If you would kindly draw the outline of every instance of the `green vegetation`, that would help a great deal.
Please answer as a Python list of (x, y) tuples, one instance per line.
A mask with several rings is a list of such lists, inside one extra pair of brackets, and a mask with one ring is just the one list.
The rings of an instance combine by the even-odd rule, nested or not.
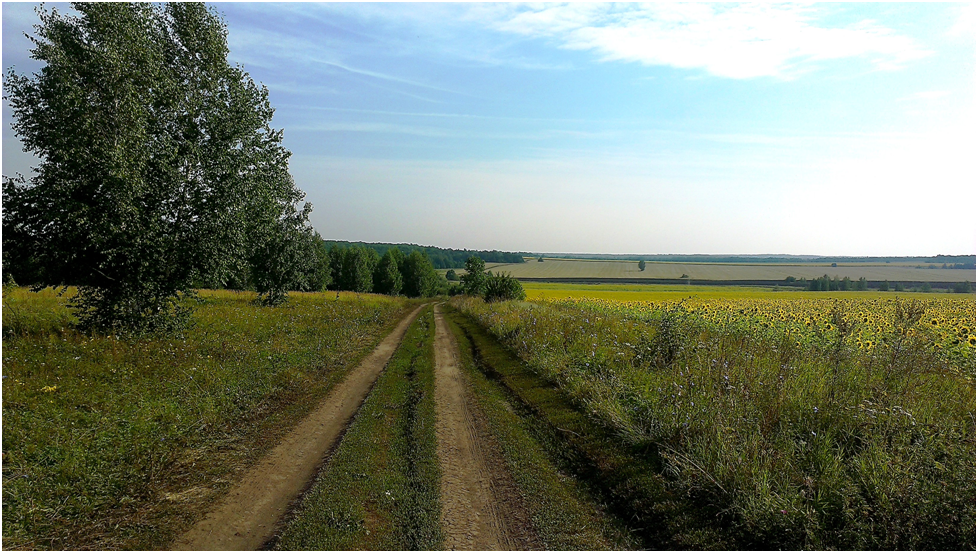
[(434, 339), (435, 327), (432, 308), (428, 306), (413, 324), (336, 449), (299, 507), (294, 519), (288, 524), (276, 546), (285, 550), (437, 550), (441, 545), (439, 489), (440, 479), (436, 449), (434, 398)]
[[(638, 528), (645, 547), (711, 549), (973, 549), (975, 529), (974, 303), (964, 322), (948, 300), (933, 305), (942, 310), (926, 316), (921, 303), (891, 301), (889, 312), (864, 314), (839, 304), (824, 315), (830, 321), (795, 337), (793, 322), (775, 309), (768, 316), (703, 309), (689, 310), (678, 304), (656, 306), (615, 304), (610, 302), (494, 303), (455, 298), (452, 304), (472, 317), (521, 358), (534, 373), (557, 388), (590, 423), (566, 427), (565, 441), (593, 463), (607, 501)], [(971, 356), (946, 355), (938, 344), (961, 342), (971, 340)], [(867, 344), (859, 336), (865, 318), (882, 337)], [(972, 333), (964, 339), (943, 336), (951, 330)], [(615, 446), (601, 446), (602, 432)], [(893, 321), (887, 326), (874, 322), (883, 318)]]
[(640, 260), (638, 263), (638, 267), (640, 271), (644, 271), (646, 268), (646, 261), (644, 260)]
[(485, 262), (477, 256), (473, 256), (466, 259), (465, 266), (466, 273), (461, 277), (462, 289), (465, 294), (476, 296), (482, 296), (485, 292), (487, 276), (485, 272)]
[[(558, 435), (558, 429), (535, 411), (544, 405), (550, 414), (559, 409), (559, 404), (547, 404), (542, 398), (554, 400), (552, 388), (524, 370), (522, 364), (470, 320), (454, 310), (449, 310), (446, 320), (459, 346), (461, 365), (473, 387), (474, 395), (494, 438), (499, 445), (508, 470), (518, 486), (537, 533), (549, 550), (617, 550), (634, 548), (638, 545), (623, 528), (594, 506), (596, 501), (574, 480), (563, 475), (574, 461), (572, 454)], [(522, 394), (531, 394), (535, 402), (525, 402), (517, 395), (512, 393), (507, 386), (513, 386)], [(566, 426), (568, 421), (564, 418), (558, 423)]]
[(413, 251), (419, 251), (427, 255), (436, 269), (461, 268), (467, 259), (475, 255), (491, 263), (523, 263), (525, 253), (503, 252), (494, 250), (488, 251), (459, 250), (400, 243), (373, 243), (326, 240), (325, 243), (328, 248), (335, 246), (341, 248), (360, 247), (374, 250), (379, 256), (390, 249), (396, 249), (406, 256)]
[[(812, 280), (806, 284), (805, 278), (796, 281), (792, 276), (790, 281), (785, 282), (790, 285), (797, 282), (798, 286), (805, 287), (811, 291), (868, 291), (868, 284), (866, 278), (860, 277), (857, 281), (853, 282), (848, 276), (844, 277), (840, 280), (838, 276), (830, 279), (827, 274)], [(878, 286), (881, 291), (888, 291), (888, 283), (885, 281)]]
[(429, 297), (449, 291), (447, 280), (438, 275), (424, 252), (416, 250), (406, 256), (397, 248), (388, 249), (381, 258), (373, 249), (358, 246), (343, 248), (334, 244), (327, 253), (331, 282), (330, 289), (366, 293), (373, 292), (391, 295), (403, 294), (409, 297)]
[(3, 271), (21, 283), (39, 286), (78, 285), (71, 303), (82, 329), (173, 331), (189, 320), (189, 297), (199, 281), (223, 283), (246, 271), (264, 303), (282, 303), (287, 290), (303, 288), (306, 274), (315, 273), (315, 234), (308, 223), (309, 203), (301, 211), (295, 207), (304, 197), (287, 171), (290, 152), (282, 146), (282, 132), (270, 128), (273, 111), (265, 87), (258, 87), (240, 67), (229, 65), (225, 25), (215, 11), (200, 4), (74, 3), (78, 16), (40, 9), (31, 57), (45, 65), (30, 77), (9, 71), (3, 84), (15, 118), (13, 128), (27, 150), (40, 158), (35, 177), (3, 178)]
[(308, 412), (408, 310), (407, 302), (379, 296), (296, 294), (286, 306), (270, 308), (254, 304), (255, 293), (203, 292), (189, 332), (158, 338), (82, 334), (71, 328), (74, 320), (63, 299), (50, 290), (34, 293), (18, 287), (3, 287), (3, 548), (10, 549), (164, 549), (179, 530), (228, 486), (233, 474), (265, 453), (281, 434)]
[(516, 279), (506, 274), (500, 273), (494, 274), (489, 272), (486, 278), (484, 298), (487, 302), (514, 300), (524, 300), (526, 296), (525, 292), (520, 282)]

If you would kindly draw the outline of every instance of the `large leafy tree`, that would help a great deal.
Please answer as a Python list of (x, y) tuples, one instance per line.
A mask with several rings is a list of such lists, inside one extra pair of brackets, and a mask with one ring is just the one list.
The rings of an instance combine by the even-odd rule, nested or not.
[[(193, 281), (222, 282), (251, 265), (268, 274), (268, 252), (283, 252), (283, 258), (299, 258), (279, 246), (294, 242), (307, 224), (308, 209), (296, 209), (303, 197), (288, 172), (289, 151), (282, 146), (282, 132), (272, 129), (267, 89), (257, 86), (243, 70), (228, 64), (227, 31), (218, 15), (200, 4), (75, 3), (76, 16), (40, 9), (32, 57), (46, 64), (37, 74), (17, 75), (12, 68), (6, 75), (5, 91), (15, 117), (14, 129), (26, 147), (41, 160), (32, 179), (3, 177), (3, 230), (4, 270), (21, 282), (44, 286), (76, 284), (80, 289), (73, 301), (83, 327), (164, 328), (180, 320), (179, 298), (192, 292)], [(288, 278), (275, 275), (256, 283), (259, 293), (280, 296)]]

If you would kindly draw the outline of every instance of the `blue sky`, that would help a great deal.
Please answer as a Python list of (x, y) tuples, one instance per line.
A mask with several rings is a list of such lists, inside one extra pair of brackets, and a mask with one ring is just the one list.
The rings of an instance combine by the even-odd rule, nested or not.
[[(976, 18), (974, 4), (411, 4), (213, 3), (228, 23), (230, 58), (269, 88), (277, 128), (284, 128), (293, 177), (315, 207), (311, 220), (324, 238), (417, 243), (447, 247), (550, 252), (655, 253), (777, 253), (837, 255), (891, 255), (974, 254), (976, 249)], [(36, 20), (32, 4), (3, 3), (3, 67), (23, 72), (35, 70), (23, 32)], [(3, 172), (25, 171), (30, 163), (9, 128), (11, 113), (4, 103)]]

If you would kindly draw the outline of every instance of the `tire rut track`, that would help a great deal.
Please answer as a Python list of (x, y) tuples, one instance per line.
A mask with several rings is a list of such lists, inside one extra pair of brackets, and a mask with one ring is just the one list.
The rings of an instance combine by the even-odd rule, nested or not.
[(449, 550), (519, 550), (542, 549), (542, 544), (534, 531), (512, 478), (505, 469), (503, 460), (483, 418), (474, 402), (464, 376), (459, 369), (457, 347), (446, 325), (440, 306), (435, 306), (435, 385), (437, 449), (441, 470), (442, 525), (445, 537), (444, 547)]
[(292, 501), (305, 489), (320, 467), (324, 457), (339, 437), (366, 397), (378, 377), (397, 348), (411, 323), (422, 309), (423, 304), (408, 314), (376, 348), (334, 388), (320, 406), (295, 427), (274, 449), (246, 473), (241, 480), (212, 511), (171, 545), (173, 550), (255, 550), (263, 546), (273, 535), (282, 516), (286, 514)]

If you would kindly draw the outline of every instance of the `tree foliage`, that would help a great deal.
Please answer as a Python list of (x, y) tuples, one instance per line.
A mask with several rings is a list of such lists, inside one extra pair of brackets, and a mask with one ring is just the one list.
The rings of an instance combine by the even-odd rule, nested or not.
[(402, 272), (404, 281), (403, 293), (409, 297), (427, 297), (434, 296), (438, 291), (439, 277), (429, 259), (427, 255), (420, 251), (416, 250), (408, 254), (404, 260)]
[(339, 260), (339, 275), (337, 283), (339, 289), (352, 291), (360, 293), (368, 293), (373, 291), (374, 279), (374, 271), (379, 261), (377, 253), (373, 250), (357, 247), (342, 250)]
[(490, 272), (486, 276), (484, 299), (486, 302), (490, 302), (512, 300), (525, 300), (525, 292), (519, 280), (507, 274), (501, 272), (494, 274)]
[(372, 292), (391, 295), (403, 295), (411, 297), (430, 297), (447, 291), (447, 282), (437, 274), (426, 254), (416, 249), (406, 256), (397, 248), (389, 248), (381, 258), (374, 249), (357, 246), (346, 248), (334, 244), (329, 249), (330, 267), (334, 279), (330, 289), (362, 292)]
[(480, 258), (476, 256), (470, 256), (465, 263), (466, 274), (461, 277), (462, 286), (464, 293), (469, 295), (480, 296), (484, 294), (486, 283), (485, 262)]
[(374, 273), (374, 291), (378, 293), (397, 296), (401, 291), (404, 284), (404, 280), (401, 272), (401, 268), (404, 262), (404, 257), (400, 250), (396, 248), (389, 248), (381, 258)]
[(296, 209), (304, 196), (287, 172), (290, 152), (282, 146), (282, 132), (269, 127), (273, 113), (266, 88), (257, 86), (240, 68), (229, 65), (225, 25), (215, 13), (200, 4), (75, 3), (76, 17), (41, 8), (31, 57), (46, 64), (32, 76), (6, 73), (5, 92), (15, 118), (14, 129), (27, 150), (41, 158), (34, 177), (3, 177), (3, 232), (4, 272), (12, 271), (19, 282), (42, 286), (77, 284), (80, 290), (74, 301), (82, 326), (152, 330), (173, 325), (182, 313), (179, 299), (193, 292), (194, 281), (228, 282), (250, 269), (257, 289), (267, 298), (280, 299), (308, 260), (300, 250), (310, 208)]

